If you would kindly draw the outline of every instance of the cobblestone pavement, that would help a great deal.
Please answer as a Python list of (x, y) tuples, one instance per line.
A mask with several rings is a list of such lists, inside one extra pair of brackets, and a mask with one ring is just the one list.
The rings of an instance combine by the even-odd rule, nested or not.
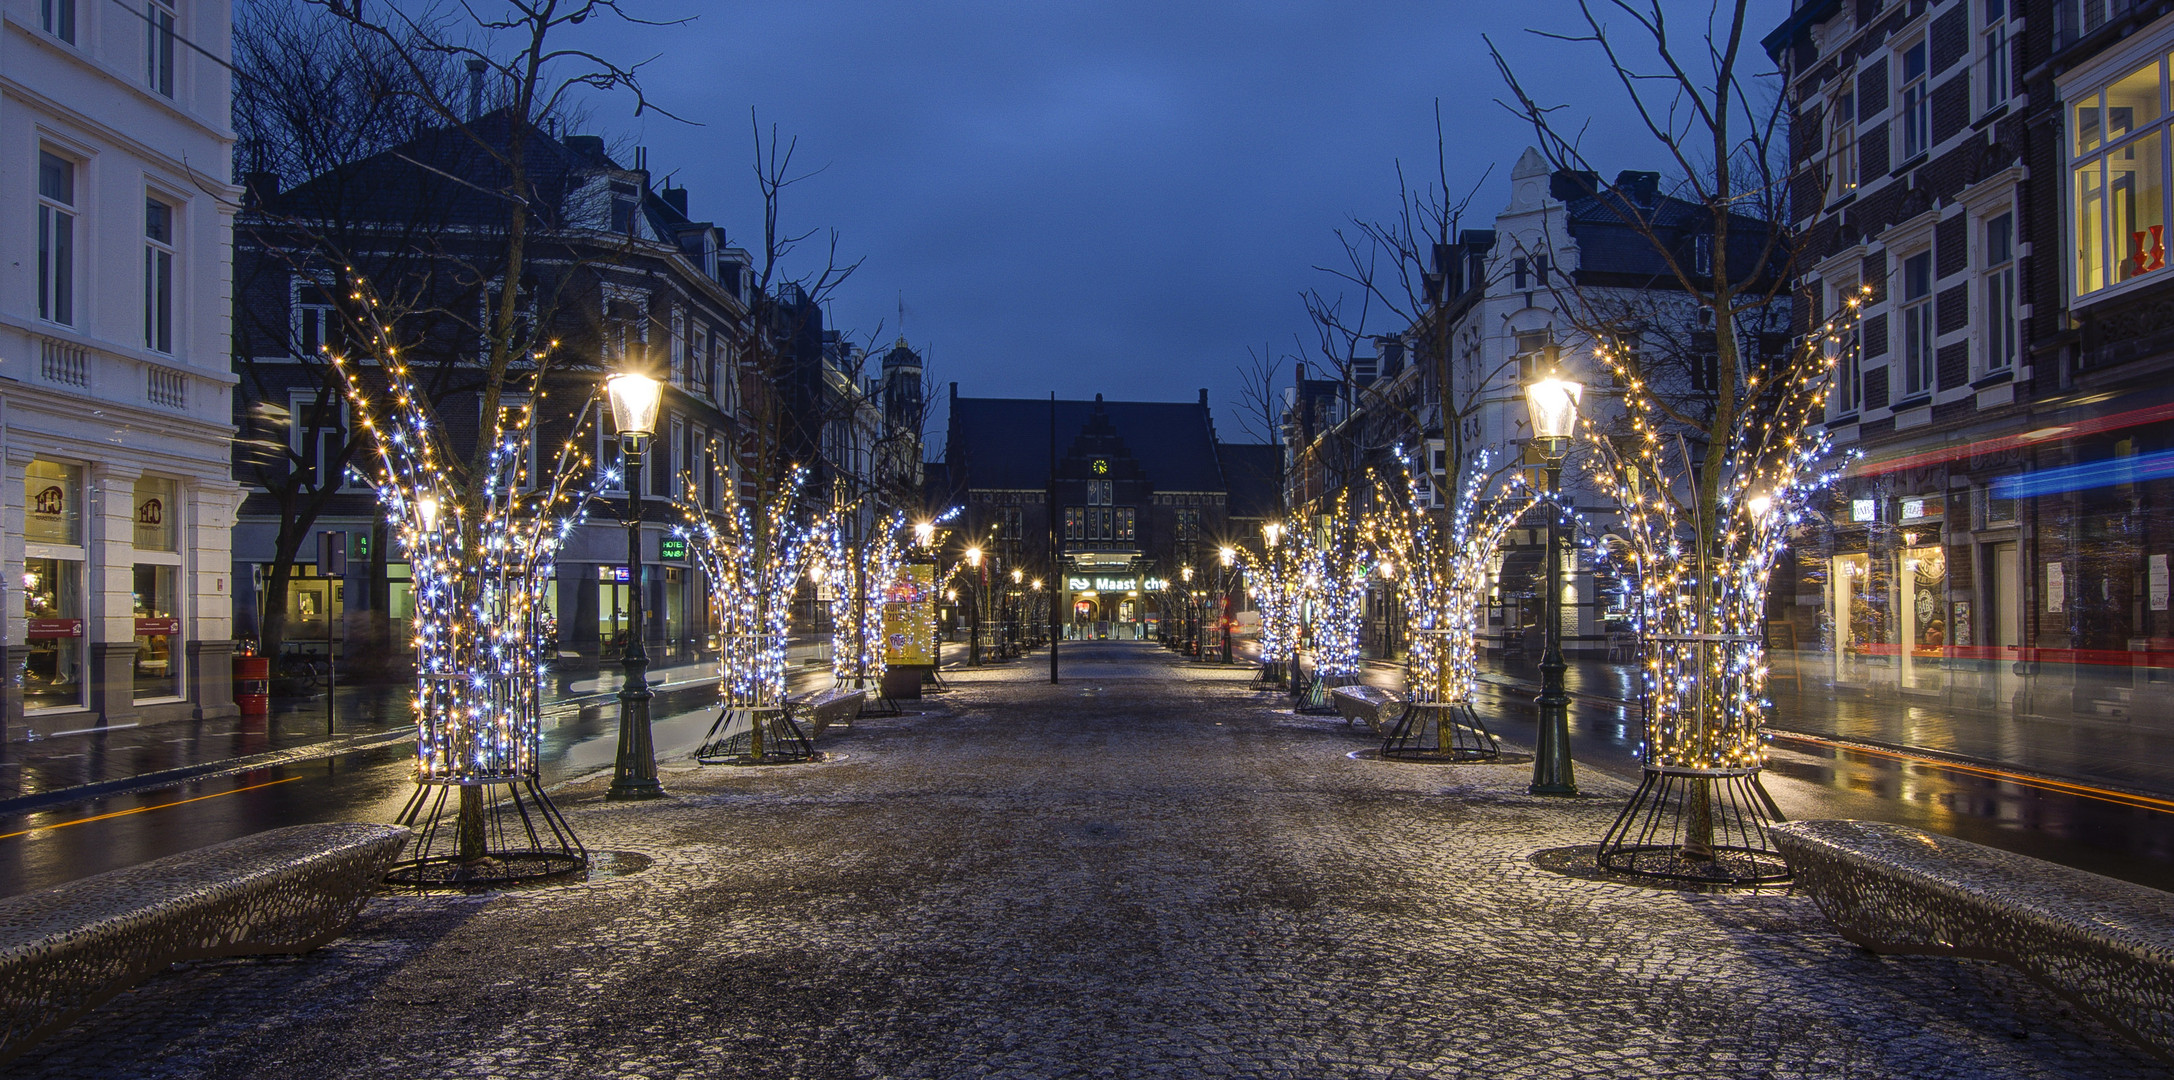
[(2021, 977), (1991, 964), (1877, 957), (1844, 944), (1803, 897), (1682, 894), (1555, 876), (1528, 862), (1534, 850), (1596, 841), (1628, 787), (1588, 771), (1588, 798), (1550, 801), (1524, 795), (1529, 766), (1420, 767), (1349, 758), (1369, 743), (1337, 721), (1291, 716), (1244, 687), (1244, 673), (1187, 665), (1150, 646), (1067, 644), (1066, 683), (1051, 688), (1039, 657), (1001, 671), (957, 673), (924, 715), (861, 721), (828, 742), (832, 762), (761, 770), (670, 768), (668, 801), (606, 805), (599, 781), (560, 791), (569, 816), (594, 849), (647, 853), (656, 865), (625, 879), (486, 897), (375, 900), (353, 935), (304, 958), (193, 963), (125, 995), (15, 1065), (30, 1077), (908, 1077), (1475, 1076), (2136, 1077), (2162, 1067)]

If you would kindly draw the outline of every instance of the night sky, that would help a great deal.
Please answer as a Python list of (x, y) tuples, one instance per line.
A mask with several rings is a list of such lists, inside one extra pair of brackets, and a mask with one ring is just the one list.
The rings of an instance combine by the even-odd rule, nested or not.
[[(858, 339), (901, 332), (929, 357), (931, 377), (970, 396), (1092, 396), (1185, 400), (1208, 388), (1224, 438), (1240, 439), (1237, 368), (1250, 348), (1288, 354), (1313, 338), (1298, 293), (1335, 284), (1313, 268), (1342, 259), (1333, 231), (1351, 216), (1376, 218), (1395, 212), (1395, 162), (1428, 179), (1435, 173), (1433, 111), (1439, 98), (1448, 135), (1450, 187), (1461, 197), (1493, 166), (1466, 222), (1483, 229), (1508, 199), (1507, 167), (1533, 138), (1497, 101), (1505, 92), (1480, 35), (1491, 35), (1530, 87), (1591, 121), (1585, 149), (1604, 171), (1671, 168), (1624, 107), (1621, 90), (1590, 47), (1538, 39), (1524, 29), (1575, 30), (1576, 7), (1558, 0), (1494, 2), (1008, 2), (706, 2), (655, 0), (628, 9), (696, 16), (691, 25), (667, 29), (591, 24), (578, 40), (622, 59), (657, 57), (643, 72), (652, 99), (700, 126), (632, 115), (624, 96), (591, 103), (589, 129), (647, 147), (652, 173), (689, 188), (693, 217), (718, 221), (742, 246), (758, 247), (761, 205), (753, 179), (749, 108), (800, 141), (796, 164), (824, 170), (788, 193), (787, 225), (839, 229), (843, 253), (866, 263), (832, 301), (832, 322)], [(1787, 0), (1758, 0), (1749, 50), (1760, 72), (1771, 68), (1754, 41), (1787, 17)], [(1693, 49), (1706, 4), (1675, 4), (1678, 31)]]

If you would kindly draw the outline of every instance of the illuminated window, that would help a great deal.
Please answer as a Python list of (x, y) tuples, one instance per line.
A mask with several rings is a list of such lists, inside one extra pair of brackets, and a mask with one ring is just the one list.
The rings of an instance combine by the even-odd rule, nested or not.
[(2146, 62), (2117, 65), (2106, 75), (2063, 89), (2068, 119), (2072, 295), (2082, 297), (2162, 274), (2166, 265), (2167, 169), (2166, 54), (2162, 46)]

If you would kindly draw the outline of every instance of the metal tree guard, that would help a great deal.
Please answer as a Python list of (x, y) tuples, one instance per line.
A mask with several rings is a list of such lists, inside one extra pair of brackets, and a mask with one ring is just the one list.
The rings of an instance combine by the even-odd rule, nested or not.
[[(397, 819), (418, 834), (408, 857), (387, 875), (394, 885), (471, 887), (580, 874), (587, 869), (587, 851), (538, 783), (545, 604), (555, 554), (595, 491), (573, 489), (572, 477), (590, 465), (569, 437), (550, 472), (533, 478), (527, 463), (536, 438), (534, 402), (503, 411), (479, 437), (490, 441), (480, 476), (451, 465), (429, 401), (409, 381), (408, 370), (385, 341), (377, 369), (393, 406), (384, 417), (373, 416), (371, 395), (339, 355), (333, 358), (360, 424), (374, 436), (379, 464), (377, 497), (412, 567), (415, 600), (417, 789)], [(574, 432), (581, 432), (594, 406), (593, 397), (574, 418)]]

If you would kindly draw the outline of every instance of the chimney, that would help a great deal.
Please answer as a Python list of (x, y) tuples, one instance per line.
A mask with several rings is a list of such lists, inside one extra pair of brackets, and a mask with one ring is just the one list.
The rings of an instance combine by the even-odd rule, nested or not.
[(484, 88), (484, 74), (488, 66), (486, 61), (479, 57), (467, 59), (466, 65), (469, 75), (469, 100), (466, 118), (472, 123), (481, 117)]
[(663, 201), (684, 217), (688, 214), (688, 190), (682, 187), (667, 187), (662, 190), (661, 194)]
[(1205, 388), (1200, 388), (1198, 392), (1198, 400), (1200, 405), (1204, 407), (1208, 405), (1208, 390)]

